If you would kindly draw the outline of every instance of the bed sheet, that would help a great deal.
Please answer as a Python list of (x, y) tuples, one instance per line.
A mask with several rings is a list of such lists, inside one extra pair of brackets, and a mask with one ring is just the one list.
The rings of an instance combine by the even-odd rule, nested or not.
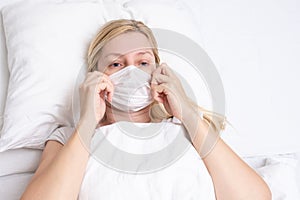
[(1, 184), (0, 191), (0, 199), (11, 200), (15, 200), (20, 199), (20, 197), (29, 182), (37, 167), (43, 150), (33, 149), (29, 149), (18, 149), (10, 150), (0, 153), (0, 186)]
[(0, 164), (1, 162), (0, 169), (0, 177), (7, 176), (9, 175), (23, 173), (34, 172), (38, 165), (42, 150), (36, 149), (31, 149), (26, 148), (22, 149), (8, 150), (7, 151), (0, 153)]
[(0, 183), (1, 187), (0, 190), (1, 199), (10, 200), (16, 200), (20, 199), (21, 196), (24, 191), (30, 180), (33, 175), (33, 173), (22, 173), (18, 174), (15, 174), (2, 177), (0, 177)]

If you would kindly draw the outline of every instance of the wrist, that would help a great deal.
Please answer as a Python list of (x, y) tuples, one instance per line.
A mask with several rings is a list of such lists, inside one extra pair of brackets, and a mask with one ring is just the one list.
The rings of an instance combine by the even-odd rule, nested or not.
[(196, 138), (196, 135), (198, 139), (201, 138), (205, 137), (208, 134), (209, 124), (204, 120), (203, 115), (199, 108), (193, 105), (189, 105), (183, 110), (182, 115), (182, 120), (181, 120), (183, 124), (187, 130), (192, 140)]
[(89, 120), (84, 119), (80, 119), (76, 126), (76, 131), (79, 136), (81, 140), (87, 148), (88, 146), (89, 148), (91, 140), (94, 134), (96, 126), (95, 123)]
[(90, 115), (85, 116), (87, 115), (84, 115), (80, 117), (78, 124), (86, 126), (88, 126), (96, 128), (97, 124), (98, 124), (97, 119), (96, 121), (95, 117), (91, 117)]
[(191, 104), (187, 104), (187, 105), (183, 107), (181, 114), (181, 119), (180, 119), (183, 123), (187, 123), (192, 121), (196, 122), (195, 121), (203, 120), (203, 112), (201, 112), (199, 108)]

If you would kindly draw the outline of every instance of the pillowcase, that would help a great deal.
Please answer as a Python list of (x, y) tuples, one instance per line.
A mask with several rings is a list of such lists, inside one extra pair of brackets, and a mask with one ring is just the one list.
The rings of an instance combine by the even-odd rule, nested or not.
[[(4, 114), (5, 102), (7, 93), (8, 81), (9, 75), (7, 65), (7, 52), (5, 40), (4, 30), (3, 27), (2, 16), (1, 14), (0, 25), (0, 69), (1, 73), (0, 74), (0, 130), (2, 129), (3, 121), (4, 116), (2, 115)], [(13, 0), (9, 1), (10, 0), (4, 0), (0, 1), (0, 11), (2, 11), (2, 8), (9, 4), (13, 2)]]
[[(7, 93), (9, 74), (7, 60), (7, 51), (5, 38), (3, 26), (2, 15), (2, 9), (7, 6), (15, 3), (19, 1), (25, 1), (28, 3), (29, 1), (34, 2), (34, 0), (1, 0), (0, 3), (1, 20), (0, 21), (0, 72), (1, 70), (0, 77), (0, 130), (2, 129), (4, 114), (5, 104)], [(41, 2), (60, 2), (60, 3), (64, 0), (38, 0)], [(68, 0), (71, 1), (76, 1), (74, 0)], [(1, 136), (1, 131), (0, 134)]]
[(0, 20), (0, 72), (1, 70), (0, 77), (0, 130), (1, 130), (3, 122), (3, 116), (5, 104), (6, 94), (7, 94), (8, 80), (9, 75), (7, 67), (7, 55), (5, 45), (5, 40), (3, 32), (2, 20)]
[(8, 55), (8, 67), (10, 75), (5, 111), (5, 117), (0, 142), (0, 152), (8, 149), (25, 147), (36, 148), (43, 148), (45, 140), (53, 130), (60, 126), (70, 126), (73, 122), (71, 105), (73, 95), (74, 83), (79, 72), (80, 68), (84, 66), (89, 43), (95, 35), (100, 27), (105, 23), (107, 14), (101, 4), (96, 2), (77, 2), (63, 3), (47, 2), (23, 1), (12, 5), (7, 6), (2, 10), (3, 24), (5, 32)]
[[(82, 81), (85, 65), (85, 61), (88, 45), (103, 24), (109, 20), (121, 18), (132, 18), (143, 21), (150, 27), (168, 29), (184, 34), (190, 37), (198, 38), (197, 29), (193, 23), (185, 23), (193, 18), (185, 12), (180, 3), (171, 5), (165, 1), (156, 1), (144, 4), (138, 1), (117, 2), (105, 1), (78, 1), (60, 3), (44, 2), (37, 3), (33, 1), (20, 2), (4, 8), (2, 13), (8, 52), (8, 66), (10, 74), (7, 101), (5, 112), (6, 116), (0, 141), (0, 152), (8, 149), (25, 147), (32, 148), (43, 148), (45, 139), (57, 128), (63, 126), (74, 126), (74, 121), (78, 116), (78, 109), (72, 99), (77, 93), (78, 82)], [(170, 22), (178, 18), (178, 23), (170, 27)], [(161, 20), (160, 16), (165, 16), (167, 20)], [(171, 57), (163, 61), (173, 60)], [(156, 13), (151, 13), (154, 9)]]

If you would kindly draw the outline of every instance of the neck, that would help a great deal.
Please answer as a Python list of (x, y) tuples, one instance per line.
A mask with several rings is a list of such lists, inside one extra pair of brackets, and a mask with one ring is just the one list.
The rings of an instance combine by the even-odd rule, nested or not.
[(135, 112), (128, 112), (116, 109), (112, 107), (111, 106), (109, 103), (106, 103), (106, 109), (105, 116), (100, 122), (98, 126), (98, 127), (111, 124), (120, 121), (124, 121), (135, 122), (144, 123), (151, 122), (151, 119), (149, 115), (150, 107), (150, 105), (143, 109)]

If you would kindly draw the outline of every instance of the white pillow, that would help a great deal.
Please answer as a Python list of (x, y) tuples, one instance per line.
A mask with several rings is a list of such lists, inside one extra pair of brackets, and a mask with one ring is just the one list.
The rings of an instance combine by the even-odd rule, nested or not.
[(3, 31), (2, 20), (0, 20), (0, 72), (1, 70), (0, 77), (0, 130), (1, 130), (3, 122), (3, 116), (5, 104), (6, 97), (8, 84), (8, 79), (9, 75), (7, 65), (7, 56), (5, 44), (5, 40)]
[[(7, 93), (9, 74), (7, 60), (7, 51), (5, 38), (3, 26), (2, 17), (2, 9), (7, 6), (16, 3), (16, 2), (25, 1), (28, 3), (30, 1), (35, 1), (35, 2), (38, 0), (5, 0), (1, 0), (0, 3), (1, 20), (0, 21), (0, 73), (0, 123), (0, 130), (2, 129), (4, 114), (5, 104)], [(43, 2), (62, 2), (62, 0), (40, 0), (37, 1)], [(71, 1), (77, 1), (75, 0), (68, 0)], [(1, 131), (0, 134), (1, 136)]]
[[(8, 82), (9, 74), (7, 64), (7, 52), (5, 38), (2, 20), (2, 16), (1, 14), (0, 25), (0, 73), (1, 71), (0, 76), (0, 130), (2, 129), (3, 121), (3, 117), (7, 92)], [(0, 11), (2, 11), (2, 8), (7, 5), (15, 1), (13, 0), (3, 0), (1, 1), (0, 2)]]
[[(117, 3), (108, 1), (103, 4), (92, 1), (78, 1), (70, 3), (37, 3), (36, 2), (18, 3), (7, 7), (2, 11), (8, 51), (9, 70), (11, 74), (5, 113), (8, 117), (5, 120), (0, 141), (0, 151), (7, 149), (24, 147), (37, 148), (43, 148), (44, 140), (59, 126), (68, 126), (73, 125), (72, 105), (73, 89), (79, 70), (84, 67), (87, 48), (89, 43), (103, 23), (111, 19), (124, 18), (132, 18), (144, 21), (150, 27), (167, 28), (197, 39), (197, 30), (194, 24), (185, 23), (193, 18), (187, 14), (180, 3), (171, 5), (165, 1), (158, 1), (147, 4), (149, 10), (145, 11), (141, 2), (133, 1), (127, 3)], [(171, 27), (169, 22), (176, 18), (179, 22)], [(169, 20), (161, 20), (160, 16), (164, 16)], [(156, 10), (156, 15), (151, 14), (152, 9)], [(79, 110), (74, 110), (76, 115)], [(174, 59), (166, 59), (167, 62)]]
[(8, 92), (5, 110), (6, 119), (5, 117), (0, 142), (0, 151), (13, 148), (29, 147), (34, 148), (43, 148), (43, 144), (45, 140), (53, 130), (59, 126), (71, 125), (73, 121), (72, 116), (71, 103), (73, 91), (73, 86), (80, 69), (84, 64), (88, 46), (91, 40), (95, 35), (98, 30), (105, 21), (106, 14), (105, 10), (101, 4), (96, 2), (80, 2), (60, 3), (28, 1), (23, 1), (6, 7), (2, 10), (3, 24), (5, 31), (8, 55), (8, 65), (10, 74)]

